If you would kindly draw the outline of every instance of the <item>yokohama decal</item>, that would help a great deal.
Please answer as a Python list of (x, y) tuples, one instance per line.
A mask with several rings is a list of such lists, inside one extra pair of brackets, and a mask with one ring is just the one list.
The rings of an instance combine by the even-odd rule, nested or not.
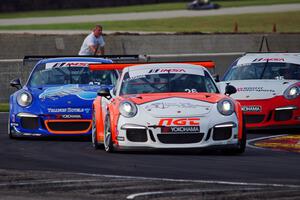
[(242, 106), (242, 111), (247, 112), (261, 112), (262, 110), (262, 106), (258, 106), (255, 105), (251, 106)]

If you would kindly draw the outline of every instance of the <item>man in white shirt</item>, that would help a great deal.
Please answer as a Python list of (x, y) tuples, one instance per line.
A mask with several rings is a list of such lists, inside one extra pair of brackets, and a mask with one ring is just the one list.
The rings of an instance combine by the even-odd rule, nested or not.
[(80, 49), (79, 54), (80, 55), (104, 55), (104, 47), (105, 43), (103, 38), (102, 35), (102, 26), (100, 25), (96, 25), (93, 30), (84, 40)]

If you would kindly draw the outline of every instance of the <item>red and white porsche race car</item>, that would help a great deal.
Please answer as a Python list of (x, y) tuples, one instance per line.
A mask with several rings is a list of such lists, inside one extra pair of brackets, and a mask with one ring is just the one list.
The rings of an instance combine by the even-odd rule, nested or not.
[[(200, 62), (199, 65), (183, 63), (127, 64), (91, 64), (89, 69), (96, 70), (100, 70), (107, 69), (109, 65), (115, 68), (129, 66), (123, 69), (122, 74), (115, 88), (112, 92), (106, 89), (99, 91), (98, 96), (94, 101), (93, 106), (93, 144), (95, 148), (99, 148), (103, 144), (106, 151), (111, 152), (115, 150), (129, 149), (162, 148), (160, 149), (187, 148), (224, 147), (234, 153), (240, 153), (244, 152), (246, 143), (246, 137), (245, 130), (243, 126), (243, 118), (240, 104), (226, 95), (220, 94), (216, 85), (208, 70), (201, 65), (208, 66), (212, 66), (213, 62)], [(231, 86), (227, 86), (227, 94), (229, 95), (235, 92), (235, 88)]]
[(256, 128), (260, 129), (269, 128), (284, 128), (288, 127), (292, 128), (296, 127), (300, 127), (300, 53), (248, 53), (236, 60), (225, 74), (222, 82), (219, 83), (221, 91), (225, 91), (226, 84), (230, 84), (236, 87), (237, 93), (231, 96), (240, 102), (245, 115), (246, 125), (247, 128)]

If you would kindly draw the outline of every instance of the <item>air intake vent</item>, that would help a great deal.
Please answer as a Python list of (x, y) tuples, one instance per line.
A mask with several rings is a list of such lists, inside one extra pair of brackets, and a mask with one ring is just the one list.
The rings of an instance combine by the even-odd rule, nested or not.
[(159, 134), (157, 135), (159, 140), (161, 143), (170, 144), (182, 144), (197, 143), (201, 141), (203, 137), (204, 134), (203, 133), (199, 133), (191, 134), (188, 133), (184, 134)]

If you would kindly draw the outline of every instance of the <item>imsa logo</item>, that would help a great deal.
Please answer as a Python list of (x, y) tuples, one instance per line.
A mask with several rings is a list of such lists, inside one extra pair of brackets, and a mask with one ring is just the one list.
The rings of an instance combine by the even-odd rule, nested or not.
[(260, 106), (242, 106), (242, 111), (245, 112), (261, 112), (262, 111), (262, 107)]
[(184, 72), (182, 73), (187, 72), (183, 69), (171, 68), (164, 68), (166, 69), (162, 68), (164, 69), (152, 69), (147, 73), (179, 73)]

